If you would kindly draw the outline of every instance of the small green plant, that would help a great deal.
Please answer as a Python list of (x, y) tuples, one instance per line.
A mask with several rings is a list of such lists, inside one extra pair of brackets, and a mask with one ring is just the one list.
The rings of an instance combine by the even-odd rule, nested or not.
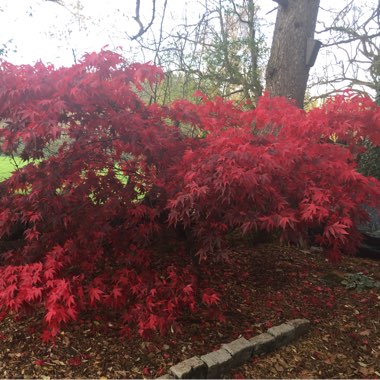
[(375, 281), (372, 277), (364, 275), (363, 273), (359, 272), (360, 273), (349, 274), (344, 277), (346, 277), (341, 283), (348, 289), (356, 289), (362, 291), (362, 290), (375, 288), (380, 289), (380, 283), (379, 281)]
[(367, 176), (372, 176), (380, 180), (380, 146), (376, 146), (372, 144), (368, 141), (366, 141), (365, 144), (367, 151), (360, 155), (358, 163), (358, 171)]

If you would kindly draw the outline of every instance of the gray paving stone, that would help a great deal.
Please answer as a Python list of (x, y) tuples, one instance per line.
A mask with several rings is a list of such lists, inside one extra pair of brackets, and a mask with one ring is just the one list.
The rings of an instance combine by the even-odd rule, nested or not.
[(295, 339), (295, 327), (291, 325), (285, 323), (280, 325), (271, 328), (267, 330), (267, 333), (271, 335), (275, 338), (275, 347), (279, 347), (288, 343)]
[(298, 338), (303, 335), (307, 333), (310, 329), (310, 321), (307, 319), (295, 319), (287, 322), (285, 323), (295, 328), (295, 338)]
[(252, 355), (258, 355), (262, 353), (266, 353), (269, 352), (275, 348), (275, 338), (271, 335), (267, 333), (263, 333), (254, 337), (248, 340), (253, 346)]
[(222, 347), (230, 353), (232, 357), (232, 367), (236, 367), (241, 365), (248, 361), (252, 357), (253, 347), (252, 343), (246, 339), (242, 337), (231, 342), (227, 344), (223, 344)]
[(173, 366), (169, 369), (170, 374), (174, 376), (174, 378), (181, 379), (202, 379), (206, 378), (207, 374), (207, 366), (198, 356), (194, 356), (191, 358), (183, 361)]
[(228, 351), (223, 348), (209, 353), (200, 357), (203, 362), (207, 365), (207, 378), (215, 379), (219, 378), (227, 372), (229, 372), (232, 368), (232, 356)]
[(252, 356), (270, 352), (276, 348), (286, 344), (308, 332), (310, 328), (310, 321), (306, 319), (294, 319), (278, 326), (275, 326), (267, 330), (267, 332), (256, 336), (248, 340), (241, 338), (235, 340), (227, 344), (223, 344), (222, 348), (218, 350), (199, 357), (195, 356), (189, 359), (183, 361), (171, 367), (168, 374), (167, 373), (156, 379), (188, 379), (219, 378), (226, 374), (234, 367), (239, 366), (249, 361)]

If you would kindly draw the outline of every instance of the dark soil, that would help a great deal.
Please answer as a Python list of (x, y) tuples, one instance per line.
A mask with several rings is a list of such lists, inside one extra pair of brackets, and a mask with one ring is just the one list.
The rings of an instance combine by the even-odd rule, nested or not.
[[(311, 332), (300, 340), (264, 356), (256, 358), (226, 376), (232, 378), (380, 378), (380, 291), (375, 281), (380, 281), (380, 262), (361, 258), (345, 258), (340, 264), (332, 265), (319, 253), (271, 244), (264, 244), (254, 248), (244, 248), (231, 252), (229, 264), (215, 264), (210, 281), (216, 288), (221, 285), (224, 291), (220, 306), (213, 310), (202, 310), (181, 320), (182, 333), (172, 332), (165, 336), (156, 335), (146, 339), (136, 336), (122, 338), (117, 327), (117, 320), (111, 315), (94, 316), (89, 315), (60, 334), (54, 346), (42, 344), (39, 336), (41, 315), (34, 315), (18, 320), (7, 317), (0, 322), (0, 378), (154, 378), (167, 372), (170, 366), (191, 356), (205, 354), (241, 336), (249, 338), (264, 331), (268, 328), (294, 318), (308, 318), (311, 322)], [(360, 273), (358, 282), (342, 283), (349, 274)], [(364, 286), (366, 282), (368, 287), (349, 289), (345, 286)]]

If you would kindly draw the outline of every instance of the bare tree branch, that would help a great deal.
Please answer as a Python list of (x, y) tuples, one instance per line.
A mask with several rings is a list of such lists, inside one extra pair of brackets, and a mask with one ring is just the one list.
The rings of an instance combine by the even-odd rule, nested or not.
[(133, 18), (138, 24), (139, 25), (139, 29), (138, 33), (131, 37), (130, 36), (131, 40), (135, 40), (140, 37), (144, 34), (150, 29), (153, 24), (155, 18), (156, 12), (156, 0), (152, 0), (152, 14), (151, 19), (146, 27), (141, 20), (140, 13), (140, 0), (136, 0), (135, 15)]
[(333, 61), (326, 66), (324, 76), (319, 75), (312, 85), (319, 87), (326, 86), (326, 93), (330, 93), (331, 90), (335, 91), (335, 85), (341, 83), (342, 85), (351, 86), (353, 90), (357, 90), (361, 92), (367, 91), (367, 93), (375, 98), (380, 95), (380, 22), (379, 15), (380, 11), (379, 7), (369, 1), (369, 4), (362, 4), (358, 6), (354, 0), (350, 0), (343, 9), (335, 13), (331, 23), (323, 22), (318, 23), (323, 27), (315, 33), (320, 34), (321, 38), (325, 37), (322, 47), (324, 52), (329, 60), (333, 57)]

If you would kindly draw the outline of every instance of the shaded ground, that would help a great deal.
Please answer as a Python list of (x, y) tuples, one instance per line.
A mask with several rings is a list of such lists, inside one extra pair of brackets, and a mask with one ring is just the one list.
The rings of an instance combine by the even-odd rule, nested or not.
[[(181, 321), (183, 328), (182, 334), (171, 333), (165, 337), (155, 336), (144, 340), (139, 337), (121, 337), (110, 314), (107, 320), (94, 316), (89, 316), (60, 335), (55, 347), (42, 344), (39, 338), (37, 315), (16, 322), (7, 317), (0, 324), (0, 378), (101, 378), (153, 378), (167, 372), (169, 366), (194, 355), (203, 355), (240, 336), (249, 338), (289, 319), (305, 317), (312, 321), (312, 331), (301, 340), (265, 356), (257, 358), (226, 376), (235, 378), (380, 378), (380, 291), (374, 281), (380, 281), (380, 262), (357, 258), (347, 258), (338, 265), (329, 264), (321, 254), (268, 244), (253, 248), (244, 248), (231, 253), (231, 265), (216, 264), (210, 271), (210, 282), (224, 286), (225, 294), (220, 308), (185, 317)], [(351, 279), (346, 286), (341, 283), (347, 275), (359, 272), (364, 274)], [(346, 289), (347, 285), (363, 287), (367, 283), (366, 289)]]

